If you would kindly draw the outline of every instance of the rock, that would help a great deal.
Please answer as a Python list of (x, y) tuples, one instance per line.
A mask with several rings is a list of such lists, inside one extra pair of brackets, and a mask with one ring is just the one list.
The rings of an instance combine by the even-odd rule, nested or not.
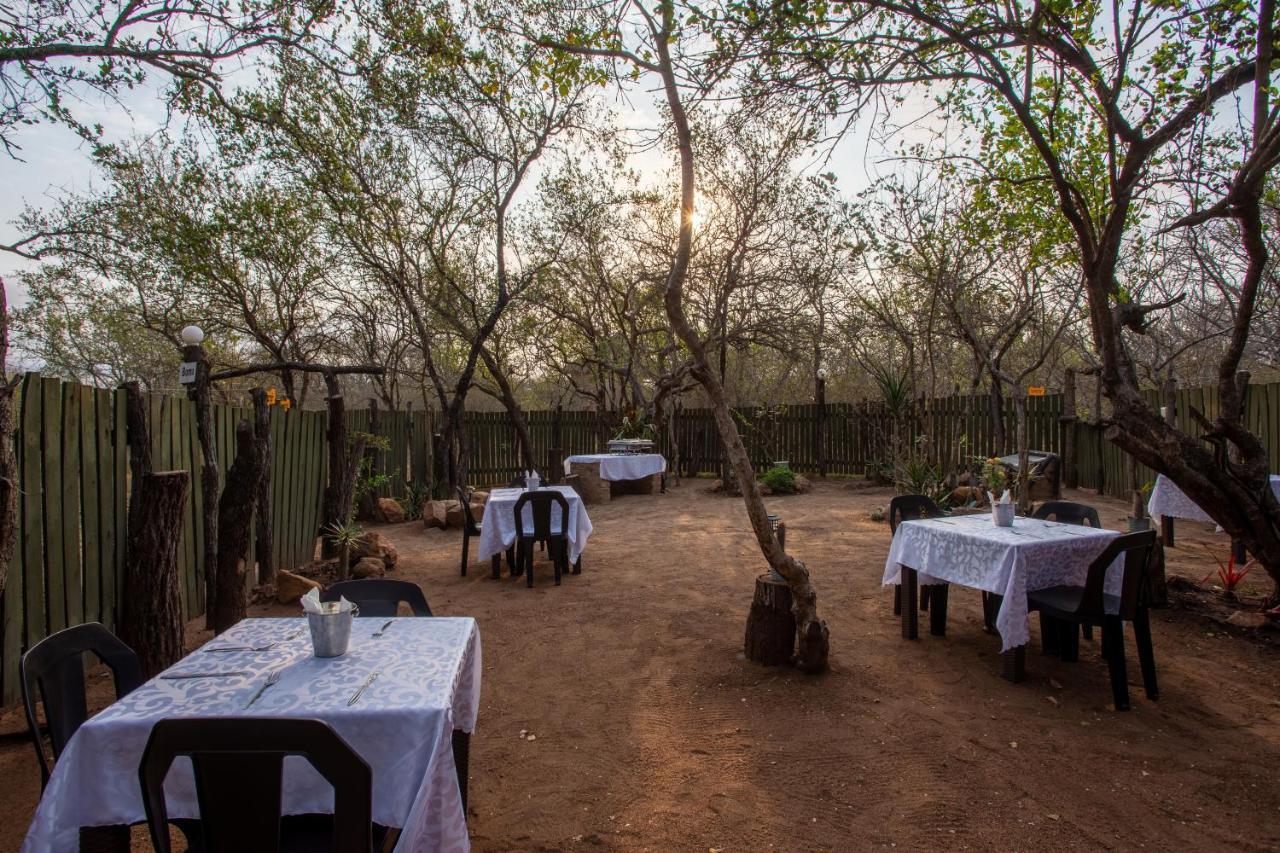
[(295, 603), (312, 589), (321, 589), (322, 585), (314, 580), (283, 570), (279, 570), (276, 577), (276, 600), (282, 604)]
[(398, 552), (394, 545), (385, 537), (379, 533), (371, 531), (365, 533), (351, 544), (351, 557), (354, 561), (369, 557), (375, 557), (383, 561), (387, 569), (395, 566), (398, 560)]
[(722, 479), (717, 479), (712, 482), (710, 489), (711, 492), (719, 493), (724, 491), (724, 483)]
[(810, 480), (802, 475), (797, 474), (794, 479), (795, 483), (795, 493), (800, 494), (806, 493), (812, 490), (812, 484)]
[(766, 484), (758, 482), (757, 487), (758, 493), (762, 496), (771, 496), (773, 492), (772, 488)]
[(461, 503), (458, 501), (454, 500), (447, 503), (446, 514), (446, 527), (452, 529), (456, 528), (460, 529), (464, 526), (465, 520), (464, 512)]
[(1268, 619), (1262, 612), (1252, 611), (1234, 611), (1226, 620), (1227, 624), (1237, 627), (1251, 629), (1257, 629), (1266, 627)]
[(423, 519), (425, 527), (429, 528), (445, 528), (447, 523), (446, 501), (430, 500), (424, 503), (423, 510)]
[(354, 579), (363, 579), (380, 577), (385, 574), (386, 566), (382, 559), (375, 557), (365, 557), (354, 564), (350, 570), (350, 577)]
[(949, 497), (949, 502), (954, 506), (962, 506), (972, 503), (979, 507), (987, 505), (987, 498), (985, 493), (981, 488), (964, 486), (954, 489)]
[(405, 513), (399, 502), (392, 498), (384, 497), (376, 500), (375, 519), (383, 523), (396, 524), (405, 522)]
[(484, 512), (484, 503), (472, 503), (470, 506), (472, 516), (478, 524), (481, 522)]
[(474, 505), (478, 504), (483, 506), (489, 500), (489, 493), (484, 491), (477, 491), (472, 492), (471, 499), (471, 504)]

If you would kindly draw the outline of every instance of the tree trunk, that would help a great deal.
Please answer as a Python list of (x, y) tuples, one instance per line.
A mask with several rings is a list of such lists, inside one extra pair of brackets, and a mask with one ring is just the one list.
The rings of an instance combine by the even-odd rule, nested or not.
[[(354, 482), (345, 476), (348, 469), (347, 436), (345, 404), (337, 376), (331, 372), (323, 374), (326, 386), (328, 411), (327, 432), (328, 479), (324, 492), (322, 530), (327, 530), (345, 525), (350, 521)], [(336, 546), (328, 535), (322, 538), (322, 557), (329, 558), (336, 556)], [(363, 443), (359, 451), (363, 454)]]
[(1076, 374), (1073, 369), (1067, 368), (1064, 376), (1063, 413), (1060, 419), (1063, 433), (1063, 473), (1064, 485), (1073, 490), (1079, 486), (1076, 441), (1078, 410), (1076, 388)]
[(668, 274), (664, 294), (664, 306), (672, 329), (690, 351), (693, 363), (692, 373), (703, 386), (710, 399), (720, 435), (726, 446), (726, 455), (740, 485), (750, 522), (758, 544), (768, 563), (786, 579), (793, 599), (792, 605), (798, 639), (796, 663), (805, 672), (819, 672), (826, 668), (829, 649), (829, 628), (817, 615), (816, 596), (806, 566), (785, 553), (770, 528), (764, 503), (756, 485), (754, 470), (731, 414), (724, 389), (709, 361), (705, 345), (686, 317), (683, 302), (683, 289), (691, 256), (695, 185), (692, 133), (681, 98), (669, 50), (669, 40), (674, 38), (674, 4), (663, 4), (661, 8), (662, 28), (654, 43), (667, 104), (671, 112), (679, 153), (681, 184), (681, 216), (677, 249)]
[(15, 426), (15, 391), (21, 374), (10, 378), (7, 372), (7, 359), (9, 347), (7, 298), (4, 281), (0, 277), (0, 598), (4, 593), (8, 571), (16, 545), (18, 520), (17, 499), (19, 483), (14, 444)]
[[(365, 520), (375, 520), (377, 516), (377, 505), (378, 495), (373, 487), (368, 487), (360, 494), (357, 516)], [(364, 463), (366, 477), (370, 481), (377, 477), (379, 470), (378, 448), (374, 446), (369, 446), (367, 442), (364, 451), (360, 456)], [(369, 402), (370, 414), (370, 426), (369, 433), (374, 436), (381, 435), (381, 411), (376, 398), (370, 398)], [(357, 469), (357, 480), (360, 475), (359, 467)]]
[(250, 529), (263, 466), (262, 453), (255, 436), (253, 426), (247, 421), (243, 421), (236, 427), (237, 455), (227, 475), (227, 481), (219, 503), (219, 537), (217, 545), (217, 603), (213, 629), (219, 634), (245, 618), (247, 602), (246, 577)]
[(1000, 380), (992, 375), (989, 396), (990, 415), (992, 424), (992, 439), (994, 446), (991, 452), (996, 456), (1003, 454), (1007, 445), (1007, 437), (1004, 416), (1004, 399)]
[(183, 359), (197, 363), (196, 378), (188, 393), (197, 406), (197, 435), (201, 450), (201, 471), (203, 547), (202, 567), (205, 584), (205, 603), (206, 629), (213, 629), (217, 587), (216, 575), (217, 551), (218, 503), (220, 492), (220, 478), (212, 423), (209, 366), (202, 345), (184, 347)]
[(262, 469), (256, 500), (257, 511), (255, 519), (255, 551), (258, 570), (258, 580), (260, 584), (274, 584), (276, 575), (273, 554), (274, 524), (271, 495), (272, 485), (273, 449), (270, 426), (271, 422), (270, 410), (260, 389), (255, 389), (252, 396), (255, 417), (254, 426), (256, 442), (262, 454)]
[(1018, 475), (1018, 510), (1025, 515), (1030, 513), (1030, 467), (1027, 428), (1027, 396), (1025, 387), (1020, 385), (1013, 389), (1016, 423), (1016, 440), (1019, 464)]
[(143, 475), (136, 490), (137, 500), (130, 505), (126, 568), (123, 581), (118, 634), (137, 653), (145, 677), (151, 678), (183, 657), (184, 625), (177, 560), (177, 550), (189, 489), (189, 474), (184, 470)]
[[(533, 451), (533, 442), (523, 410), (516, 399), (510, 383), (500, 366), (487, 348), (482, 348), (481, 355), (488, 370), (498, 387), (501, 401), (507, 411), (517, 438), (522, 464), (526, 470), (537, 470), (539, 466)], [(551, 472), (547, 471), (545, 481), (552, 482)]]

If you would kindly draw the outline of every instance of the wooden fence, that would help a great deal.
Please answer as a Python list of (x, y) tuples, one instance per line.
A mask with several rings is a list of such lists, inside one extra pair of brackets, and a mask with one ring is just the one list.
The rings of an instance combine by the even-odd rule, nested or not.
[[(129, 472), (124, 393), (28, 374), (21, 383), (17, 404), (15, 440), (19, 473), (19, 534), (0, 609), (4, 617), (0, 641), (0, 705), (18, 697), (17, 663), (21, 652), (54, 631), (83, 622), (98, 621), (114, 628), (123, 576)], [(273, 559), (277, 569), (296, 568), (314, 559), (326, 473), (326, 413), (276, 409), (271, 411)], [(192, 481), (177, 551), (184, 616), (188, 618), (204, 613), (202, 495), (195, 406), (184, 397), (145, 394), (154, 470), (188, 470)], [(389, 448), (379, 453), (381, 469), (391, 476), (382, 493), (397, 497), (404, 495), (407, 478), (427, 479), (430, 425), (427, 413), (383, 412), (380, 434), (388, 438)], [(235, 425), (252, 416), (248, 408), (213, 406), (212, 421), (222, 482), (235, 456)], [(368, 431), (369, 412), (350, 411), (349, 428)]]
[[(27, 374), (20, 387), (15, 440), (19, 470), (19, 536), (0, 610), (0, 704), (16, 698), (19, 652), (60, 628), (91, 620), (114, 626), (124, 563), (129, 466), (123, 393)], [(893, 421), (882, 405), (865, 402), (741, 407), (733, 413), (756, 465), (784, 459), (797, 471), (859, 477), (889, 464)], [(283, 570), (314, 560), (326, 471), (326, 413), (272, 409), (274, 561)], [(202, 505), (194, 403), (176, 396), (146, 395), (154, 469), (189, 471), (193, 479), (177, 555), (186, 617), (204, 613), (204, 585), (198, 569), (203, 546)], [(978, 456), (1014, 452), (1013, 405), (1006, 404), (1006, 441), (999, 447), (995, 442), (988, 396), (957, 395), (919, 403), (900, 423), (904, 442), (930, 436), (923, 450), (932, 463), (947, 471)], [(424, 411), (383, 411), (378, 432), (389, 444), (378, 453), (378, 468), (389, 476), (382, 494), (403, 497), (411, 484), (427, 484), (431, 478), (432, 414)], [(535, 459), (547, 466), (555, 449), (567, 454), (599, 451), (620, 420), (616, 414), (560, 410), (527, 412)], [(480, 485), (502, 482), (523, 468), (514, 430), (506, 413), (468, 413), (466, 431), (471, 481)], [(658, 441), (672, 468), (687, 476), (719, 470), (723, 448), (709, 409), (682, 409)], [(1075, 421), (1075, 461), (1080, 486), (1122, 497), (1130, 490), (1126, 456), (1093, 425)], [(1280, 467), (1280, 383), (1252, 386), (1247, 401), (1248, 425), (1270, 448), (1272, 471)], [(1060, 394), (1029, 399), (1028, 430), (1032, 448), (1063, 453), (1067, 428)], [(235, 454), (234, 425), (252, 415), (248, 409), (216, 405), (212, 418), (223, 477)], [(1182, 389), (1176, 397), (1177, 420), (1182, 429), (1195, 433), (1191, 406), (1213, 419), (1219, 408), (1216, 389)], [(349, 428), (368, 432), (371, 420), (367, 409), (348, 412)], [(1153, 472), (1139, 465), (1138, 483), (1151, 481)]]

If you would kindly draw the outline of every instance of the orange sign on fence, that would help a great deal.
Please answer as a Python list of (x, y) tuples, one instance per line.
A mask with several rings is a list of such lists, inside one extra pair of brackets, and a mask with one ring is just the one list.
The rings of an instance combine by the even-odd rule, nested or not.
[(1035, 397), (1041, 397), (1046, 395), (1046, 388), (1043, 386), (1029, 386), (1027, 390), (1028, 396)]

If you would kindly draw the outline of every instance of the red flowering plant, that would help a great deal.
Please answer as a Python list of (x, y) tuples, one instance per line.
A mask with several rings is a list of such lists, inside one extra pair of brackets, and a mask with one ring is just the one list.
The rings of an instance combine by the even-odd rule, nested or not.
[[(1221, 585), (1224, 596), (1230, 599), (1235, 599), (1235, 590), (1255, 565), (1256, 561), (1245, 562), (1242, 566), (1237, 564), (1235, 553), (1230, 553), (1228, 560), (1224, 563), (1216, 553), (1209, 551), (1219, 565), (1216, 574)], [(1214, 576), (1215, 572), (1210, 572), (1201, 582), (1206, 583)]]

